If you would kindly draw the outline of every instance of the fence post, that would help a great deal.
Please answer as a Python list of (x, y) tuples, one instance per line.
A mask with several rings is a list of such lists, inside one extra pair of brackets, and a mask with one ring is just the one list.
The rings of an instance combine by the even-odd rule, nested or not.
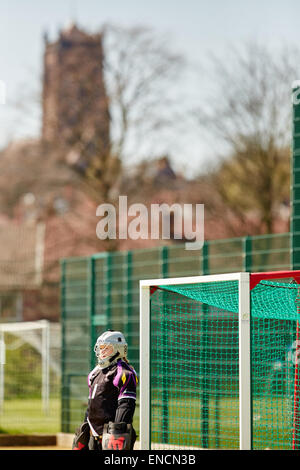
[(130, 344), (131, 336), (131, 324), (132, 304), (131, 306), (132, 300), (132, 281), (131, 277), (132, 273), (132, 252), (128, 251), (126, 255), (126, 261), (125, 286), (125, 300), (124, 298), (125, 306), (125, 313), (123, 322), (124, 328), (124, 333), (126, 338), (128, 342), (128, 350), (131, 351), (131, 342)]
[(210, 242), (206, 241), (203, 246), (202, 251), (202, 271), (203, 275), (205, 275), (209, 274), (210, 269), (209, 268), (209, 243)]
[(243, 240), (243, 255), (244, 265), (243, 267), (245, 272), (251, 272), (252, 266), (252, 237), (250, 236), (245, 236)]
[(105, 277), (105, 290), (106, 288), (105, 297), (105, 307), (106, 325), (106, 329), (110, 329), (111, 327), (111, 291), (112, 277), (111, 273), (112, 267), (112, 253), (107, 251), (106, 256)]
[(61, 272), (60, 295), (61, 318), (62, 338), (61, 365), (61, 372), (62, 376), (61, 385), (61, 428), (63, 432), (69, 432), (70, 424), (70, 390), (65, 368), (66, 339), (66, 331), (65, 327), (66, 317), (65, 305), (66, 289), (66, 260), (62, 259), (61, 262)]
[(168, 260), (169, 250), (168, 246), (163, 246), (161, 249), (161, 274), (162, 278), (166, 278), (168, 275)]
[(89, 281), (88, 285), (89, 293), (89, 310), (90, 316), (89, 314), (90, 326), (90, 337), (91, 341), (90, 348), (90, 370), (94, 369), (95, 363), (94, 345), (96, 340), (94, 321), (95, 309), (95, 260), (92, 255), (89, 259)]

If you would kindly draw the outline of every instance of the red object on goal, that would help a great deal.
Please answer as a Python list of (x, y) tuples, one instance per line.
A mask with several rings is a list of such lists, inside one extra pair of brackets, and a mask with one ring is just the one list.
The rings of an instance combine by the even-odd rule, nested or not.
[(280, 271), (256, 273), (251, 273), (250, 276), (250, 290), (251, 290), (262, 280), (280, 279), (289, 278), (293, 278), (296, 282), (300, 283), (300, 270), (295, 270), (291, 271)]

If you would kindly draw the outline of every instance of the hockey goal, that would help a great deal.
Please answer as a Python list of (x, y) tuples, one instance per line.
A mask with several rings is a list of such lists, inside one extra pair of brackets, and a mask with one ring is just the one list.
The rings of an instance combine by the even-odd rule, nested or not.
[(300, 270), (268, 273), (236, 273), (166, 279), (144, 280), (140, 283), (140, 449), (178, 449), (182, 448), (217, 449), (300, 449), (300, 430), (298, 357), (300, 340), (298, 319), (299, 315), (299, 288)]
[(47, 413), (49, 409), (50, 369), (50, 323), (46, 320), (37, 320), (39, 321), (8, 323), (0, 323), (0, 414), (4, 409), (4, 404), (6, 399), (16, 398), (24, 401), (26, 398), (37, 397), (41, 398), (42, 410)]

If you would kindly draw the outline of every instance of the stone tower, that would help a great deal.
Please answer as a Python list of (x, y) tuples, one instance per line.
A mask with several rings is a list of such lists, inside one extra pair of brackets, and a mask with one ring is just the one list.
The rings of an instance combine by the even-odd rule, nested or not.
[(105, 154), (109, 146), (109, 119), (108, 100), (105, 88), (103, 74), (103, 63), (102, 34), (88, 34), (73, 24), (59, 33), (58, 41), (50, 43), (46, 37), (45, 40), (43, 91), (43, 111), (42, 134), (43, 140), (68, 149), (80, 148), (80, 152), (84, 152), (96, 146), (99, 154), (99, 147)]

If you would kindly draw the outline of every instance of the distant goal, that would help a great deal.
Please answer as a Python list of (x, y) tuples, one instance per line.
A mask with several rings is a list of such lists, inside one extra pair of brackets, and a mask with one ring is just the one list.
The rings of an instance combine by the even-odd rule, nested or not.
[(300, 300), (299, 289), (300, 271), (283, 271), (266, 273), (236, 273), (166, 279), (140, 280), (140, 449), (300, 449), (300, 382), (298, 365), (300, 353), (299, 314)]
[(38, 320), (36, 321), (21, 322), (11, 323), (0, 323), (0, 416), (5, 410), (5, 403), (10, 400), (14, 399), (23, 404), (25, 399), (40, 398), (43, 412), (47, 413), (49, 409), (50, 381), (50, 323), (46, 320)]

